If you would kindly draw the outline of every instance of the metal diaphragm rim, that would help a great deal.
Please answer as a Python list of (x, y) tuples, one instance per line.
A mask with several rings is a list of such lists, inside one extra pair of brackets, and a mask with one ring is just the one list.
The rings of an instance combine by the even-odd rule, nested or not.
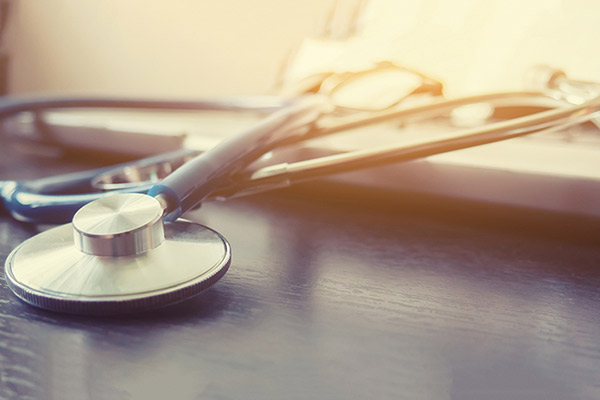
[[(8, 285), (18, 298), (31, 305), (44, 309), (64, 313), (94, 315), (107, 315), (128, 313), (157, 308), (182, 301), (199, 293), (216, 283), (228, 270), (231, 260), (231, 248), (226, 239), (216, 231), (201, 225), (186, 221), (179, 220), (165, 225), (165, 242), (152, 251), (139, 256), (113, 258), (93, 256), (81, 253), (81, 260), (90, 260), (97, 262), (89, 270), (99, 269), (101, 274), (96, 276), (102, 284), (109, 285), (112, 281), (116, 282), (107, 295), (101, 293), (102, 287), (93, 286), (93, 274), (86, 276), (86, 269), (82, 270), (83, 281), (91, 281), (92, 287), (86, 288), (82, 285), (83, 294), (76, 294), (77, 284), (40, 285), (36, 282), (43, 282), (44, 268), (31, 267), (31, 271), (26, 271), (27, 251), (39, 244), (41, 235), (49, 236), (56, 231), (64, 236), (53, 240), (60, 242), (64, 241), (57, 251), (77, 257), (76, 253), (68, 246), (73, 246), (71, 224), (56, 227), (28, 239), (10, 253), (5, 264), (5, 275)], [(45, 274), (55, 279), (65, 279), (69, 284), (67, 276), (74, 273), (61, 271), (57, 266), (56, 271)], [(136, 283), (136, 273), (141, 281), (154, 272), (160, 274), (144, 284)], [(141, 262), (151, 260), (151, 268), (144, 270)], [(103, 270), (108, 270), (109, 274), (102, 275)], [(80, 284), (81, 279), (77, 278), (74, 283)], [(37, 262), (43, 259), (43, 255), (37, 258)], [(185, 268), (181, 266), (182, 261), (186, 263)], [(181, 260), (183, 256), (191, 259)], [(52, 247), (52, 242), (45, 244)], [(164, 286), (161, 278), (165, 278)], [(124, 272), (118, 268), (124, 267)], [(43, 276), (39, 276), (38, 269)]]

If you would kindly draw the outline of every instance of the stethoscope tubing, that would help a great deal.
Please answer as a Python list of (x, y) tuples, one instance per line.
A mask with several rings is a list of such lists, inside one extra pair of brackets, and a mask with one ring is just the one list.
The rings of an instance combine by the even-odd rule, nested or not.
[[(169, 203), (169, 219), (174, 219), (204, 200), (215, 198), (227, 198), (289, 185), (295, 182), (358, 169), (413, 159), (506, 139), (570, 124), (579, 113), (589, 114), (597, 110), (600, 100), (596, 98), (575, 106), (564, 106), (565, 102), (542, 96), (537, 92), (506, 92), (439, 101), (415, 107), (383, 112), (368, 117), (335, 124), (321, 124), (321, 117), (327, 114), (329, 107), (323, 98), (309, 97), (280, 109), (256, 127), (245, 133), (221, 144), (214, 149), (185, 164), (157, 185), (147, 183), (118, 190), (122, 192), (137, 192), (149, 190), (149, 195), (165, 197)], [(491, 101), (496, 105), (531, 105), (557, 108), (485, 126), (439, 136), (434, 139), (406, 145), (387, 146), (329, 156), (295, 163), (282, 163), (247, 172), (247, 167), (265, 153), (281, 146), (390, 120), (422, 118), (445, 114), (460, 106)], [(56, 195), (74, 188), (87, 190), (93, 177), (117, 168), (116, 166), (28, 183), (7, 182), (2, 189), (5, 206), (15, 218), (28, 222), (58, 223), (70, 218), (79, 207), (106, 194), (95, 193)], [(143, 101), (139, 103), (128, 101), (122, 103), (109, 99), (92, 100), (81, 103), (81, 99), (54, 100), (45, 101), (39, 100), (32, 106), (46, 109), (51, 103), (53, 108), (60, 105), (110, 107), (116, 104), (129, 108), (133, 105), (157, 107), (162, 110), (164, 102)], [(231, 106), (232, 102), (184, 102), (184, 106), (197, 106), (215, 109)], [(178, 155), (170, 154), (151, 158), (142, 162), (162, 162)], [(31, 111), (24, 102), (18, 106), (4, 108), (4, 113), (10, 110)], [(180, 110), (181, 102), (165, 102)], [(248, 106), (238, 103), (242, 110), (248, 110)], [(139, 165), (139, 161), (123, 165)], [(3, 109), (0, 104), (0, 116)]]
[(143, 159), (105, 167), (26, 181), (0, 181), (0, 196), (4, 210), (17, 220), (24, 222), (44, 224), (55, 224), (69, 222), (76, 211), (84, 205), (112, 193), (145, 193), (154, 185), (148, 182), (111, 191), (97, 191), (93, 184), (95, 178), (116, 169), (122, 169), (171, 162), (172, 160), (197, 155), (197, 151), (183, 149), (177, 151), (161, 154)]
[(175, 220), (183, 214), (201, 202), (234, 174), (244, 169), (267, 152), (275, 148), (283, 142), (289, 140), (301, 141), (309, 136), (313, 124), (323, 115), (331, 109), (331, 105), (324, 96), (309, 96), (299, 99), (293, 104), (272, 114), (252, 128), (230, 139), (220, 143), (212, 149), (199, 155), (179, 168), (149, 190), (148, 195), (155, 197), (161, 197), (165, 203), (165, 210), (166, 220)]

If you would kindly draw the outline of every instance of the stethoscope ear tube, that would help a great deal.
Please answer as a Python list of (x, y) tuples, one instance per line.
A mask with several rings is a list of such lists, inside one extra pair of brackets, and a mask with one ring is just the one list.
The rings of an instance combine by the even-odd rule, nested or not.
[(154, 197), (160, 197), (166, 201), (165, 220), (175, 220), (182, 214), (195, 206), (212, 193), (234, 174), (241, 170), (284, 141), (300, 139), (307, 135), (310, 131), (314, 122), (318, 120), (321, 115), (331, 109), (330, 104), (326, 98), (319, 96), (309, 96), (301, 99), (289, 106), (265, 118), (262, 122), (245, 132), (221, 143), (212, 149), (198, 156), (185, 164), (158, 184), (151, 188), (148, 194)]

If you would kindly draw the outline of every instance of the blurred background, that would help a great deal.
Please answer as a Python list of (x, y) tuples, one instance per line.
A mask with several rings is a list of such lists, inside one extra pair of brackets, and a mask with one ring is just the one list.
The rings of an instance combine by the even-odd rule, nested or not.
[[(200, 99), (241, 95), (298, 94), (295, 84), (325, 73), (368, 70), (381, 61), (390, 61), (443, 83), (445, 98), (527, 88), (524, 79), (529, 68), (540, 63), (566, 71), (569, 78), (600, 82), (600, 57), (595, 49), (600, 30), (597, 18), (600, 4), (591, 0), (480, 0), (305, 0), (301, 2), (270, 0), (171, 1), (111, 0), (84, 2), (77, 0), (54, 0), (34, 1), (0, 0), (0, 93), (19, 95), (76, 95)], [(423, 160), (333, 177), (335, 181), (370, 188), (429, 194), (600, 217), (600, 136), (596, 127), (590, 125), (550, 135), (539, 135), (433, 156)], [(256, 123), (258, 117), (212, 113), (197, 116), (187, 113), (165, 116), (155, 112), (136, 114), (83, 114), (60, 112), (18, 116), (1, 127), (6, 137), (32, 138), (44, 145), (61, 144), (56, 154), (86, 156), (88, 150), (98, 152), (93, 159), (109, 162), (107, 156), (140, 157), (186, 146), (202, 151)], [(475, 119), (453, 111), (443, 127), (435, 120), (430, 127), (415, 125), (411, 136), (407, 125), (393, 125), (342, 133), (306, 144), (293, 156), (308, 157), (307, 149), (331, 154), (387, 144), (446, 133), (448, 129), (479, 125), (489, 117), (488, 108), (474, 110)], [(349, 99), (369, 103), (387, 93), (398, 99), (396, 82), (383, 80), (368, 98), (362, 90)], [(414, 75), (401, 74), (398, 86), (414, 90)], [(51, 155), (46, 145), (36, 154)]]
[(453, 95), (522, 88), (522, 76), (529, 65), (543, 63), (563, 69), (574, 78), (600, 81), (600, 57), (594, 49), (600, 33), (597, 17), (600, 4), (590, 0), (519, 0), (477, 1), (401, 0), (341, 1), (305, 0), (301, 2), (285, 2), (274, 0), (169, 1), (151, 2), (141, 0), (89, 2), (74, 0), (19, 1), (4, 0), (3, 17), (7, 22), (3, 33), (2, 52), (8, 63), (4, 79), (10, 93), (43, 93), (98, 94), (175, 97), (202, 97), (218, 95), (271, 93), (279, 80), (324, 69), (351, 69), (386, 58), (445, 82), (447, 94)]

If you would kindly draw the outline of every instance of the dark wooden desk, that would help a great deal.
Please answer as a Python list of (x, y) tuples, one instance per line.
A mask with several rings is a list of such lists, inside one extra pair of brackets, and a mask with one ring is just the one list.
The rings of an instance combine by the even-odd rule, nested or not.
[[(598, 231), (594, 224), (581, 228), (549, 217), (538, 222), (523, 213), (499, 217), (431, 203), (419, 206), (398, 201), (380, 202), (382, 194), (356, 198), (352, 192), (316, 186), (306, 189), (204, 206), (191, 217), (222, 232), (231, 241), (234, 257), (230, 271), (217, 285), (188, 302), (154, 312), (119, 317), (95, 318), (60, 315), (34, 309), (18, 301), (0, 279), (0, 398), (189, 399), (380, 399), (600, 399), (600, 251)], [(3, 150), (0, 163), (2, 178), (36, 177), (82, 167), (73, 162), (43, 160)], [(11, 249), (39, 229), (1, 217), (0, 244), (2, 263)]]

